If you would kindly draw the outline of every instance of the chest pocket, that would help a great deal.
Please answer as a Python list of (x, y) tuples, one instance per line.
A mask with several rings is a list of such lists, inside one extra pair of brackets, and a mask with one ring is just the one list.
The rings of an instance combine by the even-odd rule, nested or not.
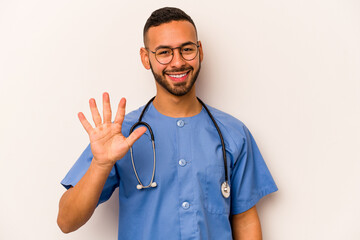
[(221, 192), (221, 184), (224, 182), (225, 178), (224, 166), (220, 166), (216, 165), (217, 166), (208, 166), (206, 170), (206, 185), (205, 196), (206, 200), (205, 205), (206, 209), (209, 213), (218, 214), (230, 214), (230, 201), (231, 197), (227, 198), (224, 198)]

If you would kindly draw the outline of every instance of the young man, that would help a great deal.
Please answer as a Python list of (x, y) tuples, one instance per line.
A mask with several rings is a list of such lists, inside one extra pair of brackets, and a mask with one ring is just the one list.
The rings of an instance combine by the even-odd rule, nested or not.
[[(191, 18), (178, 8), (162, 8), (152, 13), (144, 27), (144, 47), (140, 49), (141, 61), (146, 69), (151, 69), (155, 79), (157, 93), (155, 99), (147, 106), (125, 115), (125, 98), (120, 101), (114, 122), (112, 122), (109, 95), (103, 93), (103, 119), (100, 115), (94, 99), (90, 99), (90, 107), (95, 127), (91, 126), (81, 112), (79, 118), (90, 138), (90, 144), (61, 183), (68, 189), (60, 200), (58, 224), (63, 232), (71, 232), (82, 226), (91, 216), (98, 204), (108, 200), (115, 188), (119, 187), (119, 222), (118, 239), (261, 239), (261, 228), (255, 205), (261, 197), (278, 190), (248, 129), (238, 120), (214, 108), (203, 106), (196, 96), (195, 83), (200, 70), (203, 57), (202, 45), (198, 39), (195, 25)], [(130, 134), (133, 125), (139, 121), (140, 114), (142, 123)], [(223, 159), (222, 140), (224, 144), (227, 160)], [(152, 133), (156, 144), (152, 145)], [(148, 124), (151, 131), (143, 126)]]

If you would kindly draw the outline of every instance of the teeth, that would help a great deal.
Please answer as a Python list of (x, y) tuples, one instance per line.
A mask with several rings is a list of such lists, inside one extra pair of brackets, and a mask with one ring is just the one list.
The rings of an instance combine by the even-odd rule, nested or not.
[(185, 73), (183, 74), (175, 75), (171, 75), (169, 74), (170, 77), (179, 78), (183, 77), (187, 74)]

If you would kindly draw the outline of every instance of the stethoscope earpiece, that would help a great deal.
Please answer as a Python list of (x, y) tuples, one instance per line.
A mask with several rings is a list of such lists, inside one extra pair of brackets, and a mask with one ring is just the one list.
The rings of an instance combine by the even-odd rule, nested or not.
[(141, 184), (139, 184), (135, 187), (139, 190), (147, 188), (153, 188), (157, 187), (157, 183), (156, 182), (151, 182), (148, 186), (144, 186)]

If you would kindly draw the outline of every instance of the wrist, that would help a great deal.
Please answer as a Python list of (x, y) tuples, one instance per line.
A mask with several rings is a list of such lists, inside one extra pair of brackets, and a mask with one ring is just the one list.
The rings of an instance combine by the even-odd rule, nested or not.
[(90, 166), (96, 171), (105, 173), (109, 174), (112, 169), (114, 165), (115, 164), (106, 164), (102, 163), (99, 161), (94, 157), (92, 160), (92, 161)]

